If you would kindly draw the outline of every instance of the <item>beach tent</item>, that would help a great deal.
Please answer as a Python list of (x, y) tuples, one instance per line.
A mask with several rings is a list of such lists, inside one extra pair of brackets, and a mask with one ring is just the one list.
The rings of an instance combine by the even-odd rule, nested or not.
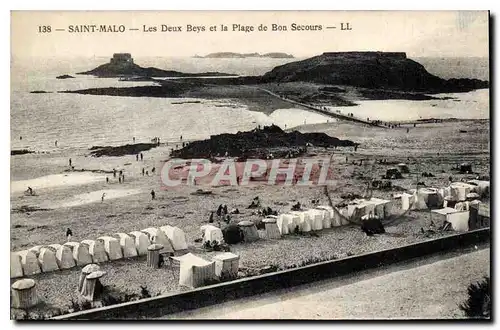
[(190, 253), (184, 255), (179, 257), (171, 257), (180, 263), (179, 278), (179, 285), (184, 286), (191, 288), (194, 288), (202, 286), (208, 281), (210, 281), (216, 278), (215, 271), (215, 261), (210, 262)]
[(257, 240), (259, 240), (259, 236), (258, 231), (254, 223), (251, 221), (244, 220), (244, 221), (239, 222), (238, 225), (242, 231), (243, 235), (243, 238), (245, 242), (253, 242)]
[(441, 197), (438, 192), (438, 189), (434, 188), (419, 188), (414, 194), (416, 195), (415, 200), (414, 209), (420, 210), (439, 207), (442, 206), (442, 201)]
[(73, 258), (72, 251), (66, 246), (65, 246), (58, 244), (52, 244), (47, 247), (52, 248), (55, 253), (57, 263), (60, 269), (69, 269), (75, 266), (75, 262)]
[(10, 254), (10, 276), (11, 278), (22, 277), (23, 275), (23, 270), (21, 262), (21, 257), (18, 253), (12, 252)]
[(462, 201), (466, 200), (467, 193), (468, 194), (472, 192), (476, 192), (477, 186), (468, 183), (462, 182), (454, 182), (450, 184), (451, 191), (451, 195), (455, 201)]
[(332, 207), (330, 206), (318, 206), (317, 209), (322, 210), (324, 211), (323, 218), (323, 228), (327, 229), (332, 227), (332, 223), (334, 218), (334, 211)]
[(414, 193), (410, 194), (405, 192), (401, 194), (401, 207), (403, 211), (406, 211), (410, 209), (414, 209), (414, 204), (416, 200), (416, 196)]
[(289, 221), (291, 214), (286, 214), (284, 213), (279, 215), (277, 219), (277, 225), (281, 235), (286, 235), (290, 234), (290, 228)]
[(277, 225), (277, 220), (274, 216), (273, 218), (265, 218), (261, 221), (265, 224), (265, 237), (268, 239), (277, 239), (281, 238), (281, 234)]
[(118, 260), (123, 258), (122, 250), (120, 244), (120, 242), (115, 238), (108, 236), (102, 236), (97, 239), (103, 241), (105, 250), (107, 254), (110, 261), (114, 260)]
[(164, 233), (163, 231), (158, 228), (151, 227), (143, 230), (141, 231), (147, 234), (152, 244), (161, 244), (164, 248), (159, 252), (162, 253), (172, 253), (175, 251), (174, 250), (171, 243), (168, 238)]
[(132, 258), (137, 256), (138, 255), (137, 248), (136, 250), (134, 239), (125, 233), (116, 233), (117, 238), (118, 236), (119, 243), (121, 247), (123, 258)]
[(84, 266), (92, 263), (92, 257), (89, 252), (88, 247), (87, 245), (78, 243), (79, 242), (68, 242), (63, 244), (63, 245), (68, 247), (72, 252), (73, 258), (74, 259), (77, 266)]
[(324, 211), (321, 211), (317, 209), (309, 209), (307, 211), (311, 220), (311, 229), (314, 231), (318, 231), (323, 229), (323, 221)]
[(42, 247), (39, 254), (38, 255), (38, 259), (41, 267), (41, 271), (44, 272), (49, 272), (57, 270), (59, 270), (58, 261), (57, 263), (56, 255), (54, 252), (54, 250), (48, 247)]
[(172, 244), (173, 248), (176, 251), (189, 249), (186, 240), (185, 234), (180, 228), (172, 226), (167, 225), (167, 226), (160, 227), (160, 228), (166, 235)]
[(469, 211), (462, 211), (460, 212), (452, 213), (448, 215), (447, 220), (451, 225), (453, 229), (454, 230), (460, 232), (464, 232), (469, 230)]
[(292, 211), (291, 213), (299, 216), (299, 230), (302, 232), (310, 232), (312, 229), (312, 227), (310, 215), (307, 211)]
[(105, 250), (104, 246), (104, 242), (100, 240), (85, 240), (80, 243), (88, 248), (89, 253), (92, 257), (92, 262), (95, 263), (100, 263), (108, 261), (108, 257)]
[(17, 252), (20, 257), (21, 257), (21, 263), (23, 271), (24, 276), (28, 276), (36, 274), (38, 274), (42, 271), (40, 269), (38, 260), (35, 254), (31, 251), (27, 250)]
[(151, 244), (151, 243), (148, 236), (144, 233), (139, 231), (134, 231), (129, 233), (132, 238), (134, 239), (134, 243), (138, 254), (140, 256), (147, 255), (147, 249)]
[(212, 241), (210, 242), (217, 241), (219, 245), (223, 243), (224, 243), (224, 241), (223, 234), (221, 229), (212, 225), (204, 225), (200, 227), (203, 237), (203, 244), (207, 241)]
[(459, 211), (455, 209), (451, 208), (444, 208), (442, 209), (432, 210), (433, 215), (435, 215), (435, 219), (440, 223), (447, 224), (445, 223), (450, 223), (453, 230), (458, 231), (469, 231), (469, 211)]
[(482, 197), (486, 197), (489, 195), (490, 187), (490, 181), (480, 180), (471, 180), (466, 183), (468, 183), (476, 186), (475, 191), (476, 192)]

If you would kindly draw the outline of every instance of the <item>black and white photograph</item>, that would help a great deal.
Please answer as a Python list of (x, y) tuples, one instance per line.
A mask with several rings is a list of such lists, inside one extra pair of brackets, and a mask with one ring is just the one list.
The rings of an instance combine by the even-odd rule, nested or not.
[(10, 320), (17, 320), (447, 320), (492, 321), (490, 202), (491, 138), (490, 107), (490, 11), (15, 11), (10, 12)]

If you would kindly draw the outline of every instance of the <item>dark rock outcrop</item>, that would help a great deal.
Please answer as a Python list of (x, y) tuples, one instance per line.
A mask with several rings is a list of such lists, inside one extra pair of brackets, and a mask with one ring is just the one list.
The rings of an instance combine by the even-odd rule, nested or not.
[(149, 150), (158, 146), (158, 144), (154, 143), (140, 143), (136, 144), (130, 144), (119, 146), (93, 146), (88, 150), (91, 150), (90, 155), (94, 157), (109, 156), (119, 156), (139, 154), (141, 152)]
[(348, 85), (373, 89), (382, 88), (409, 91), (415, 91), (435, 93), (454, 92), (464, 92), (476, 89), (485, 88), (489, 86), (488, 82), (475, 79), (453, 79), (445, 80), (431, 74), (420, 64), (406, 57), (406, 53), (366, 52), (336, 52), (327, 53), (304, 60), (289, 63), (276, 67), (262, 77), (263, 82), (289, 82), (300, 81), (336, 85)]
[(64, 74), (66, 75), (61, 75), (56, 77), (56, 79), (67, 79), (76, 78), (70, 75)]
[[(321, 147), (344, 147), (358, 145), (350, 140), (341, 140), (323, 133), (303, 133), (296, 131), (287, 133), (277, 126), (273, 125), (263, 127), (263, 129), (255, 129), (251, 131), (241, 132), (234, 134), (223, 134), (211, 136), (209, 140), (197, 141), (192, 142), (183, 148), (172, 152), (173, 157), (186, 159), (191, 158), (211, 158), (218, 155), (223, 156), (227, 153), (231, 157), (236, 157), (249, 158), (260, 157), (264, 154), (269, 153), (262, 150), (269, 150), (273, 148), (279, 148), (283, 149), (284, 157), (289, 153), (292, 148), (301, 149), (304, 154), (306, 144), (310, 144)], [(276, 158), (280, 156), (279, 149), (272, 152)]]

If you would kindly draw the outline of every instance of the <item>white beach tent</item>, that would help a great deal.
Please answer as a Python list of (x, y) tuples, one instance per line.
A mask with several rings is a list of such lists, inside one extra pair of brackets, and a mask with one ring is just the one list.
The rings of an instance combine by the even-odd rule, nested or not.
[(104, 246), (104, 242), (101, 240), (82, 240), (81, 244), (86, 246), (89, 252), (89, 253), (92, 257), (92, 262), (95, 263), (100, 263), (108, 261), (108, 257), (105, 250)]
[(438, 222), (442, 223), (449, 222), (455, 231), (464, 232), (469, 230), (469, 211), (459, 211), (453, 208), (442, 208), (444, 209), (432, 210), (432, 213), (437, 216)]
[(172, 244), (173, 248), (176, 251), (189, 249), (187, 244), (185, 234), (180, 228), (168, 225), (166, 226), (159, 227), (166, 235)]
[(87, 245), (78, 243), (79, 242), (68, 242), (63, 244), (63, 245), (68, 247), (72, 252), (73, 258), (74, 259), (77, 266), (84, 266), (92, 263), (92, 257), (89, 252), (88, 247)]
[(215, 261), (210, 262), (190, 253), (184, 255), (179, 257), (172, 257), (172, 259), (179, 261), (180, 265), (179, 281), (179, 285), (184, 286), (191, 288), (195, 288), (204, 285), (208, 281), (215, 279)]
[(314, 231), (318, 231), (323, 229), (323, 222), (324, 210), (320, 211), (319, 209), (309, 209), (307, 211), (311, 220), (311, 229)]
[(22, 277), (23, 275), (23, 270), (21, 262), (21, 257), (18, 253), (12, 252), (11, 251), (10, 258), (10, 276), (11, 278)]
[(454, 201), (462, 201), (466, 200), (467, 193), (468, 194), (472, 192), (477, 192), (475, 191), (479, 189), (475, 185), (463, 182), (454, 182), (450, 184), (451, 192), (451, 197), (452, 195)]
[(137, 250), (138, 255), (140, 256), (147, 255), (147, 249), (151, 244), (151, 243), (148, 236), (144, 233), (139, 231), (134, 231), (129, 233), (132, 238), (134, 239), (134, 243)]
[(332, 221), (334, 218), (334, 211), (332, 207), (330, 206), (318, 206), (317, 209), (324, 211), (323, 218), (323, 228), (327, 229), (332, 227)]
[(120, 243), (116, 238), (108, 236), (102, 236), (98, 238), (98, 240), (102, 240), (104, 243), (104, 247), (107, 254), (109, 260), (118, 260), (123, 258), (122, 250), (120, 244)]
[(211, 225), (204, 225), (200, 227), (203, 237), (203, 244), (207, 241), (217, 241), (219, 245), (223, 243), (224, 241), (223, 235), (221, 229), (215, 226)]
[(312, 230), (310, 214), (306, 211), (292, 211), (291, 213), (299, 216), (299, 230), (303, 232), (309, 232)]
[(292, 215), (291, 214), (283, 213), (278, 215), (276, 223), (280, 232), (281, 235), (286, 235), (290, 233), (291, 226), (290, 225), (291, 217)]
[(152, 244), (161, 244), (164, 248), (159, 252), (162, 253), (172, 253), (175, 251), (174, 250), (171, 243), (168, 238), (164, 233), (163, 231), (158, 228), (153, 227), (149, 227), (141, 231), (146, 234), (147, 234)]
[(52, 249), (48, 247), (41, 247), (39, 255), (38, 253), (38, 258), (41, 268), (42, 272), (49, 272), (57, 270), (59, 270), (59, 267), (56, 259), (56, 255), (54, 251)]
[(121, 247), (123, 256), (125, 258), (132, 258), (137, 256), (138, 255), (137, 248), (136, 250), (134, 239), (128, 235), (124, 233), (116, 233), (115, 235), (118, 237), (119, 243)]
[(42, 271), (40, 269), (38, 260), (35, 254), (31, 251), (27, 250), (17, 252), (20, 257), (21, 257), (21, 263), (23, 271), (24, 276), (35, 275), (33, 274), (38, 274)]
[(56, 257), (57, 263), (60, 269), (69, 269), (76, 266), (76, 264), (73, 257), (71, 249), (66, 246), (58, 244), (52, 244), (48, 246), (53, 249)]

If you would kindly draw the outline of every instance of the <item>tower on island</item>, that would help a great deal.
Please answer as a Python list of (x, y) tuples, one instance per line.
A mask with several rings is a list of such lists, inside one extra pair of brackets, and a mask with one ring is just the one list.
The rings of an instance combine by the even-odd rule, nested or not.
[(121, 65), (126, 64), (134, 64), (133, 59), (130, 53), (114, 53), (112, 58), (110, 59), (110, 63), (113, 64), (117, 64)]

